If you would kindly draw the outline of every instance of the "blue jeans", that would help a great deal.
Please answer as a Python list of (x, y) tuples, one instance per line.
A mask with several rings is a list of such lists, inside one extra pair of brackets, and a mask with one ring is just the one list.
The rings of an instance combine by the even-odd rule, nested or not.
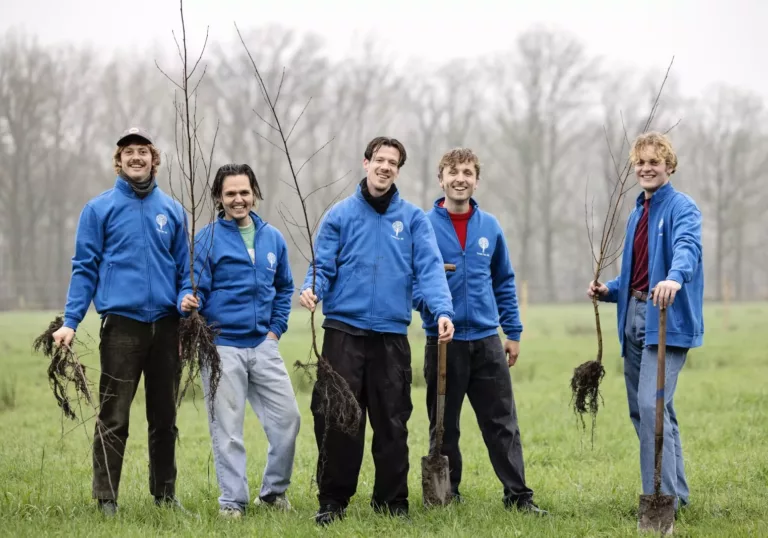
[[(624, 368), (630, 416), (640, 441), (640, 457), (643, 494), (654, 494), (653, 478), (655, 463), (654, 459), (657, 358), (658, 345), (645, 346), (646, 308), (653, 308), (652, 303), (640, 301), (632, 296), (628, 307), (625, 329), (625, 339)], [(680, 435), (673, 400), (679, 374), (685, 363), (688, 349), (666, 346), (666, 365), (664, 423), (664, 435), (662, 456), (661, 487), (662, 494), (676, 496), (676, 508), (679, 502), (685, 505), (689, 503), (689, 490), (685, 475)]]
[[(243, 439), (243, 429), (246, 400), (249, 402), (264, 428), (269, 444), (267, 461), (263, 476), (260, 497), (284, 493), (289, 486), (293, 468), (296, 440), (300, 425), (300, 414), (290, 379), (278, 350), (278, 342), (268, 338), (255, 348), (217, 347), (222, 363), (222, 372), (214, 404), (214, 415), (209, 417), (209, 426), (213, 448), (213, 456), (220, 493), (219, 502), (221, 508), (231, 508), (243, 511), (249, 502), (249, 492), (246, 471), (246, 454)], [(206, 400), (208, 404), (209, 372), (204, 371), (202, 376)]]

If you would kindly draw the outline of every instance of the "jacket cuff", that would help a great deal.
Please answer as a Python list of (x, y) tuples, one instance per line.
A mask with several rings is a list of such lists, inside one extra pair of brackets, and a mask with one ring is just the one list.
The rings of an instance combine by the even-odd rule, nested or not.
[(508, 333), (505, 333), (507, 339), (510, 340), (514, 341), (519, 342), (521, 338), (521, 332), (512, 332)]
[(80, 323), (72, 318), (65, 317), (64, 321), (62, 326), (70, 328), (74, 331), (76, 331), (78, 327), (79, 324)]
[(668, 280), (672, 280), (678, 283), (682, 286), (684, 283), (684, 278), (682, 272), (678, 270), (671, 270), (668, 274), (667, 278)]

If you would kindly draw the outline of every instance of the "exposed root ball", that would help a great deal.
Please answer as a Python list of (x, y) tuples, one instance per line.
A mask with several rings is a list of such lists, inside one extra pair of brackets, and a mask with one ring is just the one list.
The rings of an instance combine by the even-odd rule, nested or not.
[(598, 410), (600, 397), (599, 386), (601, 381), (605, 373), (604, 367), (600, 361), (593, 360), (582, 364), (575, 369), (571, 382), (572, 398), (572, 403), (574, 410), (582, 419), (583, 425), (583, 415), (588, 413), (592, 416), (593, 424)]
[(196, 310), (195, 311), (187, 317), (181, 319), (179, 327), (180, 355), (180, 366), (182, 370), (186, 369), (187, 373), (177, 399), (177, 406), (181, 405), (187, 391), (190, 387), (194, 387), (194, 383), (201, 370), (205, 370), (210, 373), (209, 392), (209, 408), (213, 415), (213, 406), (221, 374), (221, 361), (215, 343), (216, 332)]
[(303, 363), (297, 360), (295, 367), (303, 369), (307, 374), (312, 366), (317, 368), (316, 380), (314, 389), (320, 396), (319, 402), (320, 412), (325, 418), (326, 429), (332, 428), (350, 436), (355, 435), (358, 429), (362, 415), (362, 411), (358, 402), (348, 383), (340, 374), (335, 371), (328, 360), (321, 356), (316, 363)]
[[(89, 386), (90, 384), (86, 376), (86, 367), (82, 365), (76, 355), (70, 347), (56, 346), (53, 337), (53, 333), (63, 326), (63, 320), (62, 316), (57, 316), (43, 333), (34, 340), (33, 345), (34, 351), (41, 352), (51, 360), (48, 369), (48, 377), (51, 388), (58, 405), (66, 417), (76, 421), (75, 404), (80, 398), (85, 399), (90, 405), (94, 406)], [(75, 397), (68, 396), (67, 390), (70, 384), (75, 387)]]

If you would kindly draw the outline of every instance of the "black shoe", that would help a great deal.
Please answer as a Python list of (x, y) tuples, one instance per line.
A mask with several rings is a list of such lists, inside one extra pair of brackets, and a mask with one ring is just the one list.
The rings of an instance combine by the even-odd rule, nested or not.
[(345, 515), (345, 509), (337, 504), (322, 504), (320, 507), (315, 516), (315, 520), (316, 524), (324, 526), (329, 524), (336, 520), (342, 520)]
[(118, 511), (118, 506), (116, 501), (112, 500), (98, 499), (98, 508), (104, 516), (111, 517), (115, 516)]
[(523, 498), (514, 500), (510, 499), (505, 499), (504, 504), (507, 509), (515, 509), (521, 512), (525, 512), (540, 516), (544, 516), (549, 515), (547, 511), (540, 508), (535, 504), (531, 498)]

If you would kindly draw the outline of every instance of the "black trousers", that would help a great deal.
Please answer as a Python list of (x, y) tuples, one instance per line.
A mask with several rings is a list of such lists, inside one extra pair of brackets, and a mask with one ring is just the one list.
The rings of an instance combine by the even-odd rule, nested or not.
[(406, 424), (412, 413), (411, 387), (412, 379), (410, 347), (406, 335), (390, 334), (373, 334), (365, 336), (356, 336), (336, 329), (326, 328), (322, 353), (329, 361), (336, 372), (346, 380), (360, 405), (363, 415), (358, 431), (353, 437), (330, 428), (322, 448), (325, 432), (326, 418), (321, 412), (322, 397), (315, 386), (311, 405), (316, 439), (320, 456), (317, 467), (318, 499), (321, 504), (333, 504), (346, 507), (356, 490), (364, 452), (366, 411), (373, 431), (372, 454), (375, 466), (375, 479), (371, 504), (377, 510), (408, 509), (408, 486), (407, 482), (409, 467)]
[(175, 458), (175, 444), (178, 432), (176, 426), (176, 399), (181, 375), (179, 355), (178, 316), (169, 316), (152, 323), (145, 323), (117, 315), (108, 315), (103, 318), (100, 333), (100, 357), (101, 369), (99, 393), (100, 403), (99, 415), (94, 434), (93, 457), (93, 498), (117, 500), (124, 453), (129, 431), (130, 409), (143, 372), (146, 398), (146, 414), (148, 423), (149, 487), (151, 494), (157, 497), (173, 496), (175, 492), (176, 469)]
[[(526, 486), (525, 481), (523, 455), (510, 374), (504, 350), (498, 335), (472, 341), (452, 341), (447, 345), (446, 392), (444, 418), (444, 435), (441, 453), (449, 457), (450, 480), (453, 493), (458, 494), (462, 475), (462, 459), (459, 446), (461, 409), (466, 394), (474, 410), (494, 471), (503, 485), (505, 502), (517, 503), (533, 496), (533, 491)], [(425, 350), (424, 374), (427, 382), (427, 406), (430, 424), (430, 448), (434, 447), (436, 431), (437, 395), (437, 339), (429, 336)]]

